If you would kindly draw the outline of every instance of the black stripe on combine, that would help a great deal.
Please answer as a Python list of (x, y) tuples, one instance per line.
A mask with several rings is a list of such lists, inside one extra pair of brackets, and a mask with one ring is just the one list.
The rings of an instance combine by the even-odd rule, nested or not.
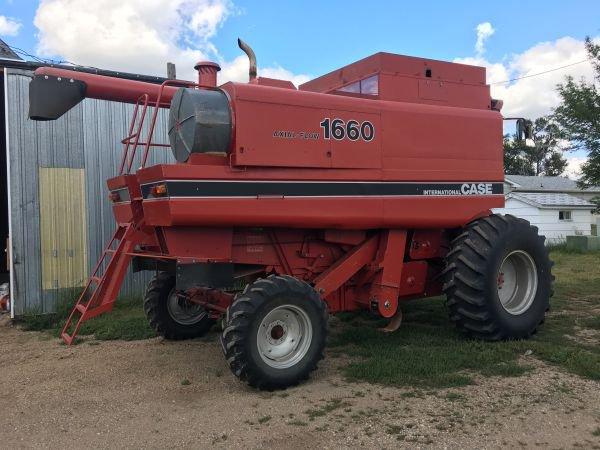
[(245, 197), (268, 196), (303, 197), (319, 197), (334, 196), (338, 197), (353, 196), (434, 196), (490, 195), (503, 193), (503, 183), (476, 182), (454, 183), (423, 183), (389, 182), (300, 182), (284, 181), (280, 182), (248, 181), (166, 181), (142, 185), (142, 193), (144, 198), (154, 198), (151, 194), (151, 188), (158, 184), (167, 184), (167, 197)]

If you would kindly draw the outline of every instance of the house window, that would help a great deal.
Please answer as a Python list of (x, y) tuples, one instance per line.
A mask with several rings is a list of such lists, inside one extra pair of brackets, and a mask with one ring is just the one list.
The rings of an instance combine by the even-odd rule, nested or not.
[(373, 95), (374, 96), (378, 95), (378, 88), (379, 80), (378, 73), (362, 80), (357, 81), (349, 84), (338, 89), (337, 91), (341, 92), (359, 94)]
[(559, 211), (559, 220), (562, 221), (571, 221), (572, 219), (571, 211)]

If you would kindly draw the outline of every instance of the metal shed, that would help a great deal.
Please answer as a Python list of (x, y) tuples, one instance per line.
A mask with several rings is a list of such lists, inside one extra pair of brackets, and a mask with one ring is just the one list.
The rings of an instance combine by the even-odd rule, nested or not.
[[(65, 296), (74, 295), (73, 290), (83, 285), (115, 228), (115, 223), (107, 194), (105, 180), (117, 173), (122, 153), (121, 139), (126, 135), (134, 105), (87, 99), (58, 120), (49, 122), (35, 122), (28, 119), (28, 85), (33, 73), (32, 68), (24, 70), (22, 64), (0, 61), (0, 97), (3, 107), (0, 117), (0, 164), (6, 172), (4, 189), (0, 189), (2, 215), (0, 231), (8, 228), (7, 262), (10, 275), (12, 317), (30, 313), (46, 313), (54, 311), (57, 300)], [(129, 272), (120, 295), (141, 295), (148, 280), (148, 272), (133, 273)], [(166, 112), (160, 111), (154, 141), (167, 143)], [(150, 163), (172, 162), (171, 152), (161, 149), (152, 149)]]

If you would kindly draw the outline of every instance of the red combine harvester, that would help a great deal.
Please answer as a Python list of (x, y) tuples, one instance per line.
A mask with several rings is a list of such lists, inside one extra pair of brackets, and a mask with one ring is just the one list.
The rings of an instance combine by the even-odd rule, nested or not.
[[(38, 69), (30, 86), (30, 117), (37, 120), (54, 120), (85, 97), (136, 103), (123, 154), (120, 174), (107, 182), (118, 227), (66, 324), (61, 337), (70, 345), (83, 322), (112, 309), (131, 261), (135, 270), (151, 270), (156, 272), (145, 293), (144, 308), (152, 328), (168, 339), (194, 338), (205, 334), (217, 319), (223, 319), (222, 348), (233, 374), (260, 389), (285, 388), (307, 378), (323, 356), (329, 313), (365, 309), (390, 319), (389, 331), (400, 325), (400, 304), (408, 299), (446, 294), (451, 321), (468, 336), (488, 340), (528, 338), (543, 321), (552, 291), (551, 263), (543, 239), (526, 220), (493, 214), (490, 209), (504, 206), (501, 101), (491, 99), (484, 68), (384, 53), (379, 53), (301, 85), (298, 90), (288, 81), (257, 77), (254, 52), (240, 41), (250, 60), (250, 82), (216, 85), (217, 63), (198, 62), (199, 83), (170, 80), (160, 85), (53, 68)], [(152, 142), (159, 109), (169, 108), (169, 145)], [(153, 146), (170, 147), (178, 163), (145, 166)], [(141, 136), (145, 118), (150, 118), (149, 135)]]

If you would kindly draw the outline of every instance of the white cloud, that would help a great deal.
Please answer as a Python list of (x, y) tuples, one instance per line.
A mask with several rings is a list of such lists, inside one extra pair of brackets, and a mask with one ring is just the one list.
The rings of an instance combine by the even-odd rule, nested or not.
[(22, 25), (18, 20), (4, 16), (5, 15), (0, 15), (0, 35), (7, 36), (16, 36), (19, 32)]
[(584, 157), (574, 156), (567, 156), (568, 165), (565, 174), (572, 179), (577, 179), (580, 177), (582, 164), (588, 160)]
[[(504, 100), (502, 112), (505, 117), (523, 117), (533, 119), (550, 113), (560, 102), (560, 98), (556, 91), (556, 85), (564, 81), (566, 76), (571, 76), (578, 80), (584, 78), (591, 82), (594, 78), (594, 70), (589, 62), (577, 63), (587, 59), (584, 41), (569, 37), (565, 37), (552, 41), (539, 43), (521, 53), (506, 55), (499, 61), (493, 62), (483, 56), (485, 40), (494, 33), (493, 28), (481, 27), (477, 26), (476, 55), (472, 57), (456, 58), (455, 62), (487, 67), (487, 80), (491, 87), (491, 97)], [(578, 178), (581, 165), (587, 159), (582, 156), (571, 156), (565, 153), (569, 163), (566, 173), (569, 177)], [(570, 65), (575, 64), (568, 67), (542, 74), (539, 73)], [(506, 80), (520, 78), (508, 83), (498, 83)]]
[(477, 55), (482, 55), (485, 51), (485, 41), (494, 34), (495, 30), (490, 22), (484, 22), (477, 25), (476, 30), (477, 34), (477, 38), (475, 46), (475, 50)]
[(297, 86), (306, 82), (310, 80), (312, 77), (308, 75), (304, 74), (300, 74), (296, 75), (284, 68), (277, 65), (273, 67), (268, 67), (261, 70), (259, 68), (259, 75), (266, 77), (278, 79), (282, 79), (291, 81)]
[(219, 27), (227, 18), (232, 12), (232, 5), (227, 1), (215, 1), (211, 2), (208, 2), (195, 10), (190, 19), (187, 27), (196, 35), (204, 39), (209, 39), (215, 35)]
[(584, 42), (567, 36), (554, 41), (540, 43), (519, 54), (506, 55), (500, 62), (492, 62), (481, 56), (458, 58), (454, 62), (483, 66), (487, 68), (487, 80), (491, 87), (492, 97), (504, 100), (504, 106), (502, 111), (505, 116), (520, 116), (533, 119), (551, 112), (552, 108), (558, 106), (560, 100), (556, 90), (556, 85), (564, 81), (565, 76), (570, 75), (577, 79), (585, 76), (589, 81), (593, 80), (593, 70), (589, 61), (544, 74), (521, 79), (508, 83), (494, 84), (506, 80), (528, 76), (585, 60), (587, 57)]
[[(178, 78), (196, 80), (197, 74), (192, 67), (200, 60), (216, 60), (222, 67), (219, 77), (219, 82), (234, 80), (247, 81), (248, 62), (245, 56), (238, 57), (231, 61), (224, 61), (211, 41), (229, 16), (238, 11), (230, 0), (41, 0), (33, 22), (38, 29), (38, 51), (41, 55), (61, 58), (79, 64), (109, 69), (165, 76), (167, 62), (176, 63)], [(292, 80), (303, 78), (277, 66), (259, 68), (259, 73), (267, 74), (276, 71)]]
[[(229, 3), (225, 0), (55, 0), (42, 0), (35, 15), (34, 24), (39, 30), (38, 52), (45, 56), (58, 56), (78, 64), (149, 74), (165, 74), (167, 60), (176, 63), (182, 75), (192, 75), (195, 61), (208, 58), (209, 49), (208, 40), (227, 16)], [(198, 39), (200, 44), (196, 47), (181, 43)], [(213, 11), (208, 15), (202, 15), (205, 10)], [(219, 13), (215, 12), (217, 5)]]
[[(230, 81), (246, 82), (248, 79), (249, 61), (245, 55), (241, 55), (230, 61), (221, 63), (222, 70), (219, 73), (219, 82)], [(258, 75), (270, 78), (274, 78), (292, 81), (297, 86), (313, 78), (305, 74), (294, 74), (288, 70), (278, 65), (271, 67), (258, 67)]]

